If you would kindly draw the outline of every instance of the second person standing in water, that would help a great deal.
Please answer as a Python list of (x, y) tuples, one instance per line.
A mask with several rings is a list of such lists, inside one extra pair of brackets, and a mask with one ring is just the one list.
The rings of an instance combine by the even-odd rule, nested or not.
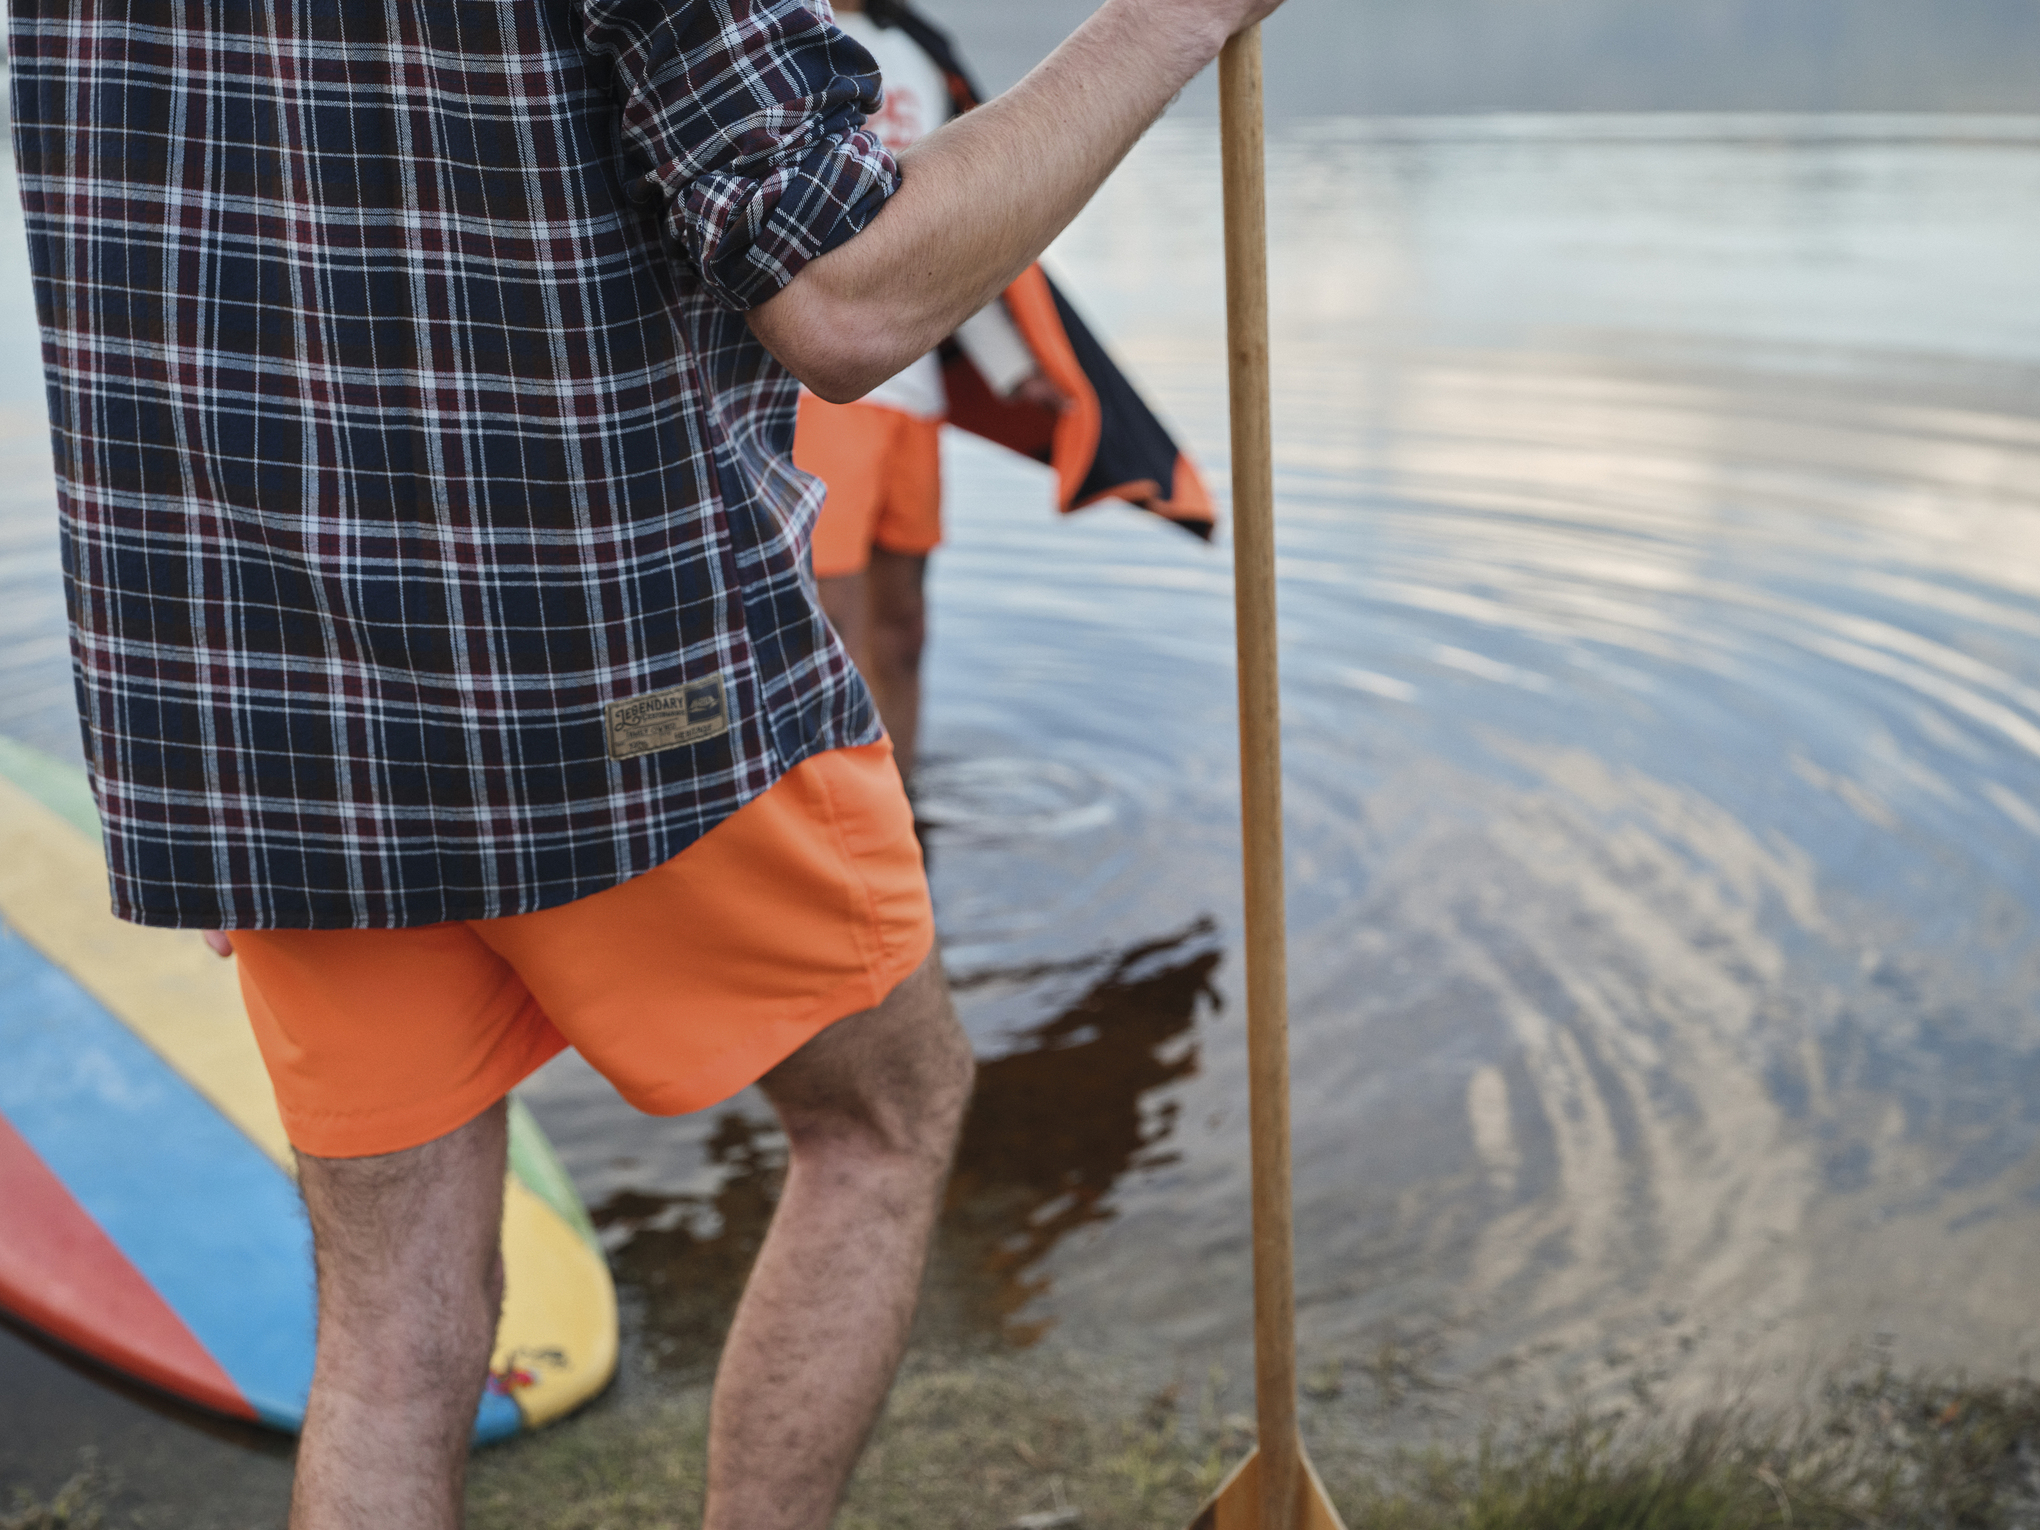
[[(920, 704), (920, 666), (926, 631), (925, 580), (928, 556), (941, 540), (940, 426), (948, 411), (940, 358), (932, 351), (858, 402), (836, 406), (803, 389), (793, 454), (797, 466), (823, 480), (829, 489), (813, 538), (813, 561), (822, 605), (871, 689), (903, 775), (910, 778), (915, 764)], [(884, 82), (884, 107), (869, 124), (896, 155), (938, 128), (954, 114), (952, 92), (940, 64), (881, 8), (874, 18), (863, 0), (836, 0), (836, 24), (873, 54)], [(995, 391), (1058, 410), (1062, 398), (1043, 376), (999, 299), (960, 330), (957, 339)]]
[[(928, 558), (943, 537), (939, 429), (947, 418), (1055, 467), (1064, 510), (1110, 495), (1144, 505), (1204, 536), (1211, 530), (1211, 504), (1198, 475), (1038, 269), (967, 322), (941, 351), (929, 353), (855, 403), (837, 405), (802, 390), (793, 460), (828, 486), (811, 548), (821, 604), (873, 693), (903, 776), (911, 778), (917, 755)], [(836, 23), (876, 58), (883, 82), (883, 106), (869, 124), (896, 155), (975, 103), (976, 95), (942, 34), (899, 0), (835, 0)], [(970, 397), (951, 397), (959, 382)]]

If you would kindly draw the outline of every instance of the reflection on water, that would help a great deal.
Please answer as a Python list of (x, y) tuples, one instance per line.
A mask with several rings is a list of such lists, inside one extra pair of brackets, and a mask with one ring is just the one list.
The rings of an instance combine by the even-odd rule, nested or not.
[[(1113, 959), (1062, 963), (1052, 971), (983, 972), (956, 979), (959, 996), (1080, 976), (1089, 986), (1062, 1013), (1011, 1038), (1009, 1050), (982, 1063), (931, 1261), (930, 1295), (919, 1319), (919, 1340), (949, 1345), (989, 1340), (1025, 1346), (1040, 1337), (1049, 1320), (1021, 1316), (1048, 1285), (1038, 1266), (1065, 1236), (1111, 1218), (1110, 1193), (1128, 1171), (1155, 1169), (1175, 1161), (1164, 1145), (1175, 1127), (1178, 1105), (1155, 1094), (1196, 1071), (1197, 1052), (1188, 1035), (1216, 999), (1210, 977), (1221, 959), (1206, 920), (1175, 936), (1143, 944)], [(785, 1167), (785, 1141), (773, 1127), (739, 1109), (720, 1112), (702, 1150), (721, 1183), (705, 1195), (617, 1191), (592, 1212), (619, 1277), (642, 1300), (648, 1350), (665, 1366), (692, 1371), (712, 1365), (774, 1208)]]
[[(1544, 1394), (1564, 1382), (1693, 1386), (1874, 1342), (1894, 1359), (1994, 1371), (2022, 1363), (2040, 1236), (2040, 260), (2040, 119), (1738, 117), (1297, 122), (1271, 144), (1280, 561), (1292, 931), (1299, 1303), (1312, 1364), (1420, 1352), (1441, 1384)], [(948, 449), (951, 543), (936, 557), (922, 801), (942, 943), (985, 1074), (929, 1283), (924, 1340), (1069, 1345), (1169, 1375), (1240, 1360), (1249, 1326), (1230, 575), (1226, 554), (1112, 508), (1054, 524), (1036, 471), (961, 440)], [(671, 1366), (706, 1358), (770, 1208), (781, 1149), (755, 1096), (696, 1120), (633, 1118), (583, 1065), (563, 1058), (528, 1090), (614, 1247), (625, 1290)], [(1216, 160), (1209, 128), (1178, 122), (1153, 133), (1054, 254), (1070, 287), (1222, 483), (1225, 432)], [(49, 541), (26, 474), (0, 508), (4, 728), (64, 730), (62, 647), (14, 650), (53, 631)]]
[[(2040, 123), (1658, 119), (1310, 125), (1275, 146), (1276, 396), (1295, 1031), (1300, 1300), (1307, 1347), (1326, 1359), (1415, 1344), (1458, 1379), (1704, 1378), (1883, 1340), (1894, 1359), (1996, 1366), (2025, 1342), (2040, 1223), (2040, 975), (2040, 263)], [(1237, 937), (1228, 569), (1216, 556), (1113, 513), (1050, 528), (995, 458), (961, 442), (950, 459), (958, 534), (937, 563), (928, 758), (1081, 776), (1110, 816), (1086, 836), (932, 836), (945, 941), (979, 963), (1021, 967), (1068, 944), (1213, 910), (1228, 948)], [(1244, 1056), (1237, 1025), (1202, 1023), (1167, 1167), (1131, 1171), (1110, 1198), (1117, 1216), (1049, 1254), (1038, 1311), (1065, 1341), (1175, 1364), (1237, 1355), (1246, 1323)], [(1224, 440), (1215, 163), (1208, 136), (1165, 128), (1057, 250), (1065, 274), (1191, 440)]]
[(689, 1371), (711, 1369), (775, 1206), (785, 1167), (784, 1139), (768, 1125), (739, 1111), (720, 1112), (703, 1146), (703, 1155), (722, 1180), (711, 1195), (662, 1195), (628, 1190), (617, 1192), (591, 1212), (619, 1282), (642, 1301), (647, 1350), (662, 1366)]
[[(1129, 1172), (1152, 1173), (1178, 1162), (1169, 1144), (1182, 1106), (1167, 1090), (1199, 1068), (1194, 1031), (1220, 1004), (1211, 978), (1222, 960), (1210, 921), (1199, 921), (1182, 934), (1134, 947), (1119, 957), (1063, 1012), (1014, 1036), (1007, 1051), (983, 1061), (959, 1149), (937, 1251), (938, 1271), (967, 1293), (967, 1320), (1019, 1345), (1038, 1339), (1052, 1319), (1022, 1316), (1050, 1284), (1041, 1265), (1063, 1239), (1113, 1218), (1112, 1192)], [(956, 979), (960, 1003), (998, 987), (1036, 987), (1048, 973), (990, 971)]]

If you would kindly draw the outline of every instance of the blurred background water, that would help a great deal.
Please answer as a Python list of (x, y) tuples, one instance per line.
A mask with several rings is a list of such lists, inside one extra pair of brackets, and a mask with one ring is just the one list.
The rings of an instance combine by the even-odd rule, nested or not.
[[(1725, 97), (1700, 56), (1683, 95), (1608, 39), (1551, 76), (1489, 56), (1508, 29), (1628, 15), (1633, 35), (1720, 23), (1719, 48), (1760, 78), (1794, 47), (1731, 8), (1447, 7), (1413, 10), (1302, 0), (1271, 34), (1282, 113), (1270, 149), (1302, 1327), (1314, 1367), (1394, 1364), (1432, 1384), (1437, 1416), (1578, 1387), (1783, 1386), (1852, 1350), (1996, 1375), (2025, 1366), (2040, 1234), (2040, 306), (2040, 115), (2000, 63), (2029, 32), (2030, 7), (1957, 6), (1934, 53), (1907, 11), (1863, 9), (1853, 48), (1971, 83), (1959, 100), (1898, 99), (1866, 74), (1843, 104), (1993, 107), (1992, 112), (1811, 112), (1830, 85)], [(1163, 1378), (1243, 1365), (1248, 1287), (1229, 559), (1118, 507), (1054, 522), (1042, 472), (960, 438), (948, 443), (951, 543), (936, 557), (922, 814), (944, 950), (985, 1069), (921, 1320), (925, 1346), (1073, 1346)], [(581, 1064), (563, 1058), (527, 1087), (613, 1249), (639, 1363), (700, 1375), (771, 1206), (780, 1146), (756, 1100), (669, 1123), (632, 1116)], [(1225, 434), (1216, 139), (1193, 91), (1052, 252), (1055, 270), (1222, 488)], [(43, 433), (13, 187), (0, 202), (0, 452), (0, 731), (75, 759)], [(117, 1390), (0, 1330), (0, 1427), (0, 1482), (99, 1441), (175, 1498), (178, 1462), (244, 1483), (250, 1505), (272, 1501), (285, 1463)], [(1762, 111), (1329, 115), (1408, 104), (1380, 82), (1420, 35), (1470, 17), (1496, 31), (1427, 98), (1442, 107), (1760, 104)], [(1003, 84), (1082, 11), (958, 0), (942, 12)], [(1377, 49), (1338, 29), (1381, 19)]]
[[(1274, 115), (1294, 116), (1580, 111), (2040, 111), (2040, 11), (2021, 0), (1682, 0), (1291, 0), (1266, 39)], [(931, 0), (927, 11), (954, 29), (994, 90), (1006, 88), (1091, 12), (1092, 0)], [(1209, 72), (1184, 94), (1189, 112), (1215, 112), (1216, 92)]]

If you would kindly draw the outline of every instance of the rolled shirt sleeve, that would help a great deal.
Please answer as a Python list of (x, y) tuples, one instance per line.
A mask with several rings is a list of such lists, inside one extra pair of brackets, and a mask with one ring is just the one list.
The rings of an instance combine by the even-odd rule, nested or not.
[(880, 103), (878, 66), (864, 49), (801, 0), (579, 0), (587, 47), (612, 63), (631, 195), (662, 202), (665, 229), (719, 304), (746, 311), (774, 296), (809, 262), (862, 230), (900, 183), (898, 165), (863, 121)]

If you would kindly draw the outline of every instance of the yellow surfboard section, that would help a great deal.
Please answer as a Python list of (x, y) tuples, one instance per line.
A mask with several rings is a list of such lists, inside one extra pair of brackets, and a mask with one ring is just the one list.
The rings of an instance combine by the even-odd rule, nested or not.
[(492, 1370), (517, 1404), (528, 1427), (536, 1427), (568, 1413), (603, 1389), (617, 1365), (618, 1317), (614, 1286), (598, 1247), (593, 1247), (514, 1173), (507, 1180), (503, 1234), (506, 1287)]
[(245, 1018), (233, 965), (214, 956), (195, 933), (130, 926), (111, 914), (101, 849), (5, 778), (0, 778), (0, 916), (131, 1029), (270, 1156), (290, 1169), (292, 1158), (267, 1073)]
[[(151, 929), (125, 923), (111, 915), (101, 847), (41, 801), (0, 773), (0, 918), (95, 997), (285, 1170), (294, 1173), (295, 1165), (267, 1074), (244, 1013), (234, 965), (215, 956), (195, 933)], [(528, 1118), (513, 1124), (513, 1168), (507, 1179), (503, 1238), (507, 1287), (492, 1369), (530, 1427), (561, 1417), (606, 1386), (617, 1364), (617, 1304), (607, 1264), (543, 1139)]]

